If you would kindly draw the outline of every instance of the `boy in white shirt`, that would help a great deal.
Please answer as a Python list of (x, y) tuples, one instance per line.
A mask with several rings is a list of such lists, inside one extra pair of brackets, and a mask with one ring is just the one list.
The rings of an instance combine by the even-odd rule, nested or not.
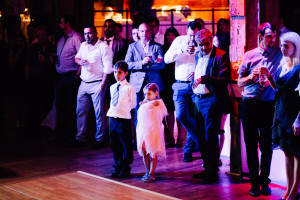
[(109, 133), (111, 148), (113, 153), (114, 159), (114, 169), (112, 173), (111, 172), (111, 177), (126, 178), (130, 176), (130, 165), (133, 161), (133, 148), (132, 144), (131, 121), (131, 110), (136, 107), (136, 93), (135, 89), (132, 85), (127, 82), (126, 77), (128, 74), (128, 64), (124, 61), (118, 61), (114, 66), (114, 76), (117, 82), (110, 87), (111, 100), (109, 109), (107, 115), (109, 118)]

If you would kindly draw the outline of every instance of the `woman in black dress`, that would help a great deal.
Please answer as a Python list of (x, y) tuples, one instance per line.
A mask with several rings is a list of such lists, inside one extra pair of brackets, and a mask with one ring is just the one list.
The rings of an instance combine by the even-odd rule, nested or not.
[(299, 84), (300, 78), (300, 36), (294, 32), (287, 32), (281, 36), (281, 49), (283, 56), (280, 67), (278, 69), (273, 79), (268, 70), (262, 67), (261, 70), (260, 81), (263, 86), (271, 85), (276, 90), (275, 105), (275, 115), (273, 127), (273, 143), (274, 147), (280, 147), (284, 152), (285, 156), (285, 160), (287, 180), (287, 189), (282, 199), (299, 199), (299, 195), (298, 191), (300, 183), (300, 117), (299, 113), (300, 107), (300, 98), (296, 89)]

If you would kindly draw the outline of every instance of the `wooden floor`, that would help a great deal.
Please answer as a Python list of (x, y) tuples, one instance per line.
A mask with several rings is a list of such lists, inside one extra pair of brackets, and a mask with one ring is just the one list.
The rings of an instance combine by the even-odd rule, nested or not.
[[(168, 159), (159, 161), (156, 174), (157, 180), (152, 183), (144, 183), (140, 181), (145, 171), (141, 157), (134, 151), (134, 162), (132, 165), (132, 176), (128, 179), (112, 179), (109, 177), (112, 167), (113, 162), (112, 155), (109, 145), (102, 149), (98, 150), (92, 150), (89, 146), (77, 148), (67, 148), (61, 143), (49, 143), (42, 139), (25, 139), (16, 135), (14, 138), (11, 134), (6, 140), (1, 140), (0, 181), (0, 200), (37, 199), (110, 199), (203, 199), (207, 200), (212, 199), (255, 199), (247, 194), (251, 186), (246, 180), (242, 180), (238, 177), (231, 176), (226, 174), (229, 170), (229, 161), (223, 159), (223, 165), (220, 169), (220, 183), (212, 185), (202, 185), (199, 180), (191, 178), (192, 174), (196, 173), (203, 169), (201, 166), (202, 162), (198, 153), (194, 153), (195, 160), (190, 163), (186, 163), (182, 162), (183, 156), (183, 148), (178, 149), (174, 148), (167, 149)], [(257, 199), (280, 199), (284, 192), (284, 187), (277, 185), (271, 184), (272, 196), (267, 197), (262, 196)], [(9, 139), (14, 140), (14, 145), (9, 145)]]
[(14, 122), (10, 116), (5, 116), (5, 128), (0, 131), (0, 200), (31, 200), (36, 199), (79, 200), (118, 199), (122, 200), (141, 199), (188, 199), (186, 200), (199, 199), (207, 200), (216, 199), (240, 199), (244, 200), (251, 199), (279, 200), (285, 191), (285, 187), (271, 183), (272, 195), (267, 197), (261, 196), (257, 198), (251, 197), (248, 193), (250, 189), (250, 185), (248, 181), (239, 177), (233, 176), (226, 174), (229, 170), (229, 161), (223, 158), (223, 165), (220, 169), (220, 179), (219, 183), (211, 185), (202, 185), (199, 180), (191, 178), (193, 174), (199, 172), (204, 169), (201, 167), (202, 161), (199, 157), (199, 153), (193, 153), (194, 161), (190, 163), (183, 163), (183, 148), (171, 148), (167, 149), (167, 154), (168, 158), (165, 160), (159, 160), (156, 173), (157, 180), (152, 183), (145, 183), (140, 180), (145, 172), (142, 159), (135, 150), (134, 155), (134, 161), (132, 165), (132, 176), (127, 179), (111, 179), (109, 175), (112, 169), (113, 161), (112, 154), (108, 142), (103, 149), (95, 150), (91, 149), (91, 141), (86, 147), (66, 148), (63, 142), (49, 142), (43, 137), (35, 137), (30, 139), (22, 131), (18, 131), (14, 128)]

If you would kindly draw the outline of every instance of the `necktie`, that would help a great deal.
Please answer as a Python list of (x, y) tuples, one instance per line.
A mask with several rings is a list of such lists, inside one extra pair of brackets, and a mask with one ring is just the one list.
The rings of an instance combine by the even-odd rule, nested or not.
[(60, 57), (63, 49), (65, 45), (67, 40), (69, 37), (70, 36), (65, 35), (64, 38), (64, 42), (62, 47), (58, 55), (57, 61), (57, 65), (59, 68), (60, 64)]
[(116, 88), (113, 93), (112, 101), (112, 105), (115, 106), (116, 106), (118, 102), (118, 98), (119, 92), (120, 83), (119, 82)]

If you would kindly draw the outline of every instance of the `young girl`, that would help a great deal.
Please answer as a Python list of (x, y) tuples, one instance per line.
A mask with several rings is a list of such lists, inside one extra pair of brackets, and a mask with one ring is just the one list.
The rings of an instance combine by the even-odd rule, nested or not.
[(162, 122), (164, 117), (168, 115), (167, 110), (163, 101), (159, 97), (159, 91), (158, 86), (154, 83), (149, 83), (144, 87), (143, 91), (145, 95), (145, 99), (140, 104), (137, 117), (138, 121), (136, 131), (137, 137), (137, 149), (140, 155), (143, 156), (143, 160), (147, 171), (145, 175), (143, 176), (142, 181), (147, 182), (151, 182), (155, 180), (155, 171), (157, 163), (157, 155), (161, 156), (165, 158), (166, 154), (164, 136), (164, 127)]

